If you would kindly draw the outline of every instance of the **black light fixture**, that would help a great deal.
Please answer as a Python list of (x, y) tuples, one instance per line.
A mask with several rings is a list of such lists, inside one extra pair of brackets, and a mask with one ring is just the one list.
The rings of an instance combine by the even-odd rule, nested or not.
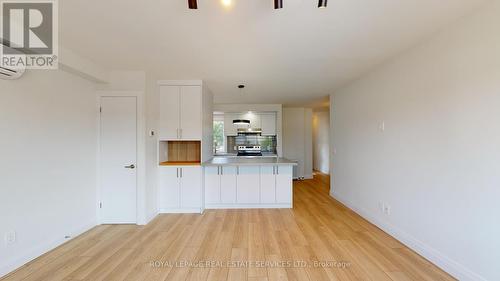
[(274, 0), (274, 9), (279, 9), (283, 8), (283, 0)]
[(189, 9), (198, 9), (197, 4), (197, 0), (188, 0), (188, 5)]
[(318, 4), (318, 8), (326, 8), (327, 6), (327, 0), (319, 0)]
[(234, 120), (233, 121), (233, 125), (248, 125), (250, 124), (250, 120), (240, 119), (236, 119)]

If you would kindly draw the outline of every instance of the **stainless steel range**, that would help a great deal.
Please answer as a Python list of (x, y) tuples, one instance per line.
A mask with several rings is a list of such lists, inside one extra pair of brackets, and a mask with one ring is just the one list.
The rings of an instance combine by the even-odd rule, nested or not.
[(238, 147), (238, 156), (262, 156), (262, 151), (261, 146), (257, 145), (241, 145), (239, 146)]

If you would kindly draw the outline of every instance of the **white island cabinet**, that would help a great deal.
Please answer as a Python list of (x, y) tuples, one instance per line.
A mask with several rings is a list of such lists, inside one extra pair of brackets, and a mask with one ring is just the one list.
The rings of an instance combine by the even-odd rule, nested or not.
[(225, 158), (215, 158), (203, 164), (204, 168), (205, 209), (218, 209), (259, 208), (293, 208), (293, 193), (292, 172), (294, 163), (288, 160), (281, 158)]

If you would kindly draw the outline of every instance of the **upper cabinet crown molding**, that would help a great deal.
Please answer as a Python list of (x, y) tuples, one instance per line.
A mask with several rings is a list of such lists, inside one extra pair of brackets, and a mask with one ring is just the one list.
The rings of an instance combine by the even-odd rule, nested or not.
[(157, 80), (157, 85), (172, 86), (202, 86), (203, 82), (202, 80), (159, 80), (158, 82)]

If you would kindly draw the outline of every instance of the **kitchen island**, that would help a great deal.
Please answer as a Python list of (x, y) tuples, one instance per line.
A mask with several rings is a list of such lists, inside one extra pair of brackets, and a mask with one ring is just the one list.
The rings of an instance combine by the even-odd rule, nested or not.
[(296, 163), (284, 158), (276, 157), (216, 157), (202, 164), (204, 168), (204, 195), (205, 209), (236, 209), (259, 208), (293, 208), (293, 185), (292, 181), (293, 173), (293, 167)]

